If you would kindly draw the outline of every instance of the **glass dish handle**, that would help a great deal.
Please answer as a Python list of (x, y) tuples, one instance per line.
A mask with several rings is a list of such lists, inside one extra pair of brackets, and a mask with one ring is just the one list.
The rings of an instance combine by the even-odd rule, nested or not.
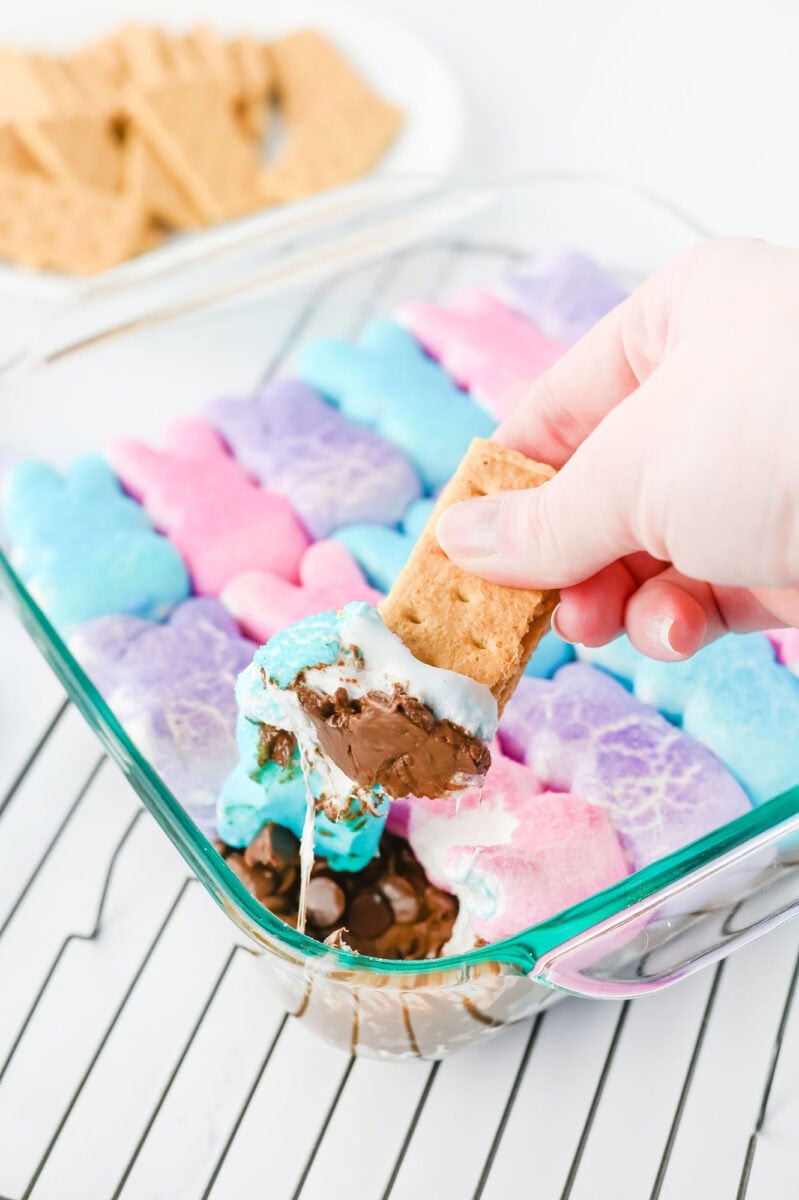
[(573, 994), (593, 998), (632, 998), (673, 983), (718, 960), (799, 913), (799, 787), (768, 804), (782, 803), (791, 814), (778, 825), (688, 873), (678, 882), (651, 892), (643, 879), (641, 900), (557, 945), (543, 943), (539, 926), (534, 966), (528, 972), (530, 979)]

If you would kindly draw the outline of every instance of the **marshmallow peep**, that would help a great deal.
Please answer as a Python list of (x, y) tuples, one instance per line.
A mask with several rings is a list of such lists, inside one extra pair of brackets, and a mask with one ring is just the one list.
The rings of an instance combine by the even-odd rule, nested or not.
[(624, 637), (599, 650), (580, 650), (580, 657), (590, 656), (591, 660), (625, 679), (632, 687), (637, 698), (660, 709), (674, 721), (681, 724), (685, 732), (710, 748), (736, 777), (754, 803), (759, 804), (799, 783), (799, 679), (776, 660), (773, 643), (763, 634), (729, 635), (709, 644), (690, 659), (679, 663), (665, 663), (652, 660), (634, 650)]
[(632, 866), (637, 870), (751, 810), (747, 795), (715, 754), (665, 720), (659, 713), (640, 702), (611, 677), (583, 662), (564, 666), (551, 681), (524, 678), (505, 710), (499, 736), (504, 751), (530, 766), (544, 787), (575, 793), (606, 809)]
[(390, 442), (323, 401), (309, 386), (297, 380), (281, 380), (266, 384), (256, 396), (246, 399), (223, 399), (212, 402), (205, 410), (209, 421), (220, 432), (239, 462), (262, 486), (287, 497), (313, 538), (324, 538), (339, 525), (367, 521), (389, 526), (398, 522), (408, 504), (421, 495), (421, 485), (415, 470), (404, 454)]
[(793, 628), (768, 630), (765, 634), (774, 648), (779, 662), (787, 667), (793, 673), (799, 675), (799, 629)]
[(255, 485), (227, 452), (215, 431), (200, 418), (185, 418), (171, 424), (165, 433), (163, 450), (156, 450), (138, 441), (120, 440), (112, 447), (111, 458), (126, 488), (144, 505), (156, 526), (167, 534), (188, 565), (196, 593), (217, 597), (234, 575), (250, 569), (269, 570), (296, 582), (300, 560), (310, 540), (287, 499)]
[(142, 507), (124, 493), (109, 466), (98, 455), (79, 458), (62, 475), (39, 460), (22, 460), (13, 466), (6, 477), (3, 498), (3, 518), (11, 543), (10, 559), (36, 601), (55, 625), (63, 630), (100, 616), (117, 612), (158, 621), (190, 594), (188, 571), (177, 549), (153, 529), (152, 522)]
[(549, 337), (570, 343), (578, 340), (598, 321), (626, 298), (627, 292), (614, 278), (590, 259), (580, 253), (570, 252), (534, 264), (524, 271), (502, 281), (494, 290), (501, 299), (532, 321)]
[(384, 592), (389, 592), (403, 568), (434, 508), (435, 500), (428, 498), (415, 501), (406, 510), (398, 529), (390, 529), (376, 523), (358, 523), (342, 526), (333, 533), (333, 538), (347, 548), (364, 573), (370, 584)]
[(430, 354), (437, 359), (461, 386), (466, 388), (499, 418), (507, 416), (528, 391), (531, 383), (565, 352), (568, 346), (545, 336), (528, 320), (486, 293), (478, 291), (467, 291), (458, 295), (446, 306), (424, 303), (411, 304), (403, 311), (402, 319)]
[(176, 608), (167, 624), (159, 625), (130, 616), (105, 616), (76, 628), (69, 643), (72, 651), (136, 745), (206, 835), (215, 836), (215, 808), (220, 789), (238, 760), (235, 732), (237, 712), (234, 693), (236, 676), (251, 659), (255, 645), (241, 636), (233, 620), (218, 601), (194, 597)]
[(565, 909), (625, 877), (630, 869), (607, 812), (577, 795), (543, 792), (532, 769), (494, 752), (482, 789), (470, 789), (459, 798), (457, 809), (452, 798), (430, 799), (415, 797), (408, 804), (407, 838), (432, 883), (455, 893), (476, 937), (492, 942), (514, 934)]
[(453, 476), (473, 437), (489, 437), (496, 423), (478, 403), (461, 391), (442, 369), (428, 357), (409, 331), (386, 319), (368, 323), (357, 345), (333, 339), (309, 341), (299, 354), (299, 375), (355, 421), (360, 422), (400, 448), (414, 465), (427, 491), (434, 491)]
[(260, 642), (265, 642), (276, 633), (299, 620), (327, 609), (342, 609), (349, 601), (362, 601), (376, 607), (382, 594), (370, 587), (344, 545), (329, 539), (313, 543), (305, 553), (299, 567), (300, 583), (296, 585), (273, 573), (256, 571), (243, 573), (230, 581), (221, 595), (222, 602), (238, 621), (246, 634)]

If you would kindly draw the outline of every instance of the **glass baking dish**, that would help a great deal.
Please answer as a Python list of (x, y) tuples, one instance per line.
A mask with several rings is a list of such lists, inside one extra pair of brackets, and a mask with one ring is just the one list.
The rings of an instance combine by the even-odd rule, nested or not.
[[(157, 439), (163, 425), (222, 394), (245, 394), (270, 374), (290, 373), (292, 356), (303, 337), (325, 334), (353, 335), (368, 316), (391, 313), (408, 300), (445, 295), (456, 287), (485, 284), (515, 264), (564, 249), (582, 250), (630, 285), (704, 232), (680, 214), (651, 197), (599, 179), (548, 176), (494, 187), (438, 187), (415, 181), (361, 185), (294, 209), (277, 232), (237, 234), (210, 251), (168, 260), (161, 275), (90, 287), (46, 329), (38, 347), (23, 347), (2, 380), (0, 464), (31, 453), (63, 466), (78, 453), (102, 449), (117, 434)], [(16, 575), (4, 553), (0, 553), (0, 580), (10, 602), (93, 729), (187, 863), (246, 939), (257, 948), (285, 1007), (320, 1035), (354, 1052), (385, 1058), (441, 1057), (541, 1008), (563, 991), (586, 997), (634, 997), (677, 981), (794, 915), (799, 901), (799, 787), (568, 910), (504, 941), (434, 962), (389, 962), (330, 948), (296, 932), (262, 907), (224, 863), (137, 748)]]

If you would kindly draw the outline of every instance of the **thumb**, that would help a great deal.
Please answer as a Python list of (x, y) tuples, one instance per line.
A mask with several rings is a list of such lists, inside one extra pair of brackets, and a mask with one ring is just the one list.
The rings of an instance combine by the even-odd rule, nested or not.
[(641, 398), (649, 383), (609, 413), (573, 454), (555, 477), (534, 489), (503, 492), (455, 504), (444, 511), (437, 522), (437, 537), (444, 552), (463, 569), (497, 583), (516, 587), (544, 589), (565, 587), (583, 581), (617, 559), (642, 547), (633, 532), (633, 516), (640, 494), (640, 470), (648, 437)]

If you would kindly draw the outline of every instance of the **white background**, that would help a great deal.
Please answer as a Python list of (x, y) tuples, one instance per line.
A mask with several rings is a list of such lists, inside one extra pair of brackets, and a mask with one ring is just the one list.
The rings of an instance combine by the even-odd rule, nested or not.
[(437, 0), (372, 0), (371, 8), (396, 18), (430, 41), (457, 71), (468, 92), (471, 124), (465, 168), (493, 174), (543, 168), (599, 170), (656, 190), (720, 233), (750, 233), (791, 244), (799, 244), (799, 156), (796, 151), (796, 130), (799, 119), (799, 5), (788, 0)]

